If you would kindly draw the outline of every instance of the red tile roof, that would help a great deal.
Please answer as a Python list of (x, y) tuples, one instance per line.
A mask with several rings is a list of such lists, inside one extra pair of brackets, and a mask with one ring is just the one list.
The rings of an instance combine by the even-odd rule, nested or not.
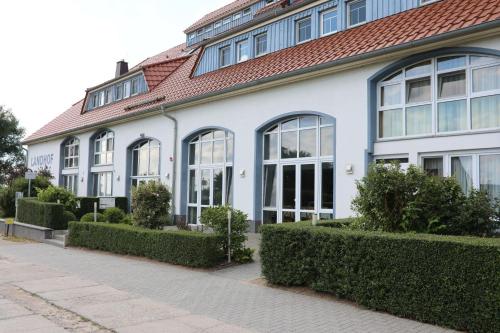
[[(284, 74), (293, 74), (297, 71), (312, 68), (317, 65), (328, 65), (340, 60), (348, 61), (350, 57), (364, 55), (369, 56), (371, 52), (379, 51), (396, 46), (411, 46), (416, 42), (425, 42), (428, 38), (440, 36), (446, 38), (446, 33), (455, 32), (494, 21), (494, 27), (500, 26), (500, 0), (444, 0), (434, 4), (407, 11), (290, 48), (196, 77), (190, 76), (201, 52), (197, 50), (182, 64), (157, 86), (148, 93), (136, 96), (80, 115), (83, 101), (79, 102), (26, 139), (27, 143), (44, 138), (102, 124), (144, 112), (148, 112), (152, 105), (167, 104), (181, 104), (188, 100), (222, 92), (228, 89), (235, 89), (259, 80), (268, 79)], [(125, 108), (130, 105), (141, 105), (130, 110)]]
[(261, 0), (236, 0), (227, 5), (220, 8), (204, 16), (189, 27), (183, 32), (187, 33), (191, 32), (208, 24), (216, 21), (225, 17), (226, 16), (260, 1)]

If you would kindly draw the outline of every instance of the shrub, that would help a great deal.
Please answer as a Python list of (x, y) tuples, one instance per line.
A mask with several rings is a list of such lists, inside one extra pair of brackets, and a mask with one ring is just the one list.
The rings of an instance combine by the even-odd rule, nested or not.
[(66, 223), (68, 223), (72, 221), (77, 221), (77, 219), (74, 213), (65, 210), (64, 212), (63, 210), (63, 217)]
[(471, 332), (500, 332), (500, 278), (500, 239), (429, 235), (425, 234), (400, 234), (311, 227), (303, 223), (291, 225), (266, 225), (262, 227), (261, 257), (263, 275), (272, 283), (284, 285), (307, 285), (318, 291), (332, 293), (340, 297), (349, 299), (367, 307), (388, 312), (400, 316)]
[[(104, 211), (99, 208), (99, 198), (95, 197), (78, 197), (76, 199), (79, 204), (79, 208), (76, 215), (80, 217), (88, 213), (94, 213), (94, 203), (97, 203), (98, 207), (98, 211), (102, 213)], [(120, 208), (123, 212), (127, 213), (129, 209), (128, 208), (128, 197), (115, 197), (115, 204), (116, 208)]]
[(72, 212), (76, 212), (77, 204), (76, 199), (73, 193), (69, 191), (64, 188), (60, 187), (49, 186), (48, 188), (42, 189), (37, 188), (38, 195), (37, 193), (38, 200), (42, 202), (59, 203), (63, 204), (66, 210)]
[[(220, 246), (224, 253), (228, 253), (228, 212), (231, 211), (232, 218), (231, 221), (231, 254), (236, 261), (251, 261), (252, 253), (247, 249), (245, 249), (245, 242), (247, 238), (245, 234), (247, 227), (247, 215), (241, 211), (233, 209), (228, 206), (218, 206), (204, 209), (200, 217), (200, 222), (205, 225), (213, 229), (216, 234), (220, 236)], [(250, 256), (250, 260), (246, 259)]]
[(69, 226), (69, 245), (74, 246), (106, 251), (121, 254), (141, 256), (160, 261), (192, 267), (213, 267), (222, 261), (224, 255), (220, 252), (218, 237), (213, 234), (207, 234), (196, 232), (150, 230), (138, 227), (119, 224), (71, 222)]
[(171, 195), (166, 186), (158, 182), (151, 181), (145, 184), (141, 184), (137, 187), (134, 187), (132, 191), (132, 211), (133, 221), (135, 225), (151, 229), (159, 229), (166, 225), (170, 224), (169, 217), (169, 212)]
[(58, 230), (63, 230), (67, 229), (67, 222), (64, 217), (64, 208), (62, 204), (41, 202), (35, 199), (20, 199), (19, 202), (17, 220), (20, 222)]
[[(432, 177), (416, 166), (410, 166), (406, 172), (402, 170), (398, 164), (386, 165), (374, 164), (370, 168), (367, 176), (357, 182), (358, 194), (352, 204), (353, 209), (362, 216), (363, 220), (356, 223), (353, 227), (361, 227), (367, 230), (378, 230), (392, 232), (407, 232), (411, 231), (442, 234), (465, 235), (480, 235), (491, 234), (496, 228), (494, 204), (486, 194), (481, 194), (474, 191), (466, 196), (455, 178)], [(469, 214), (474, 210), (474, 215)]]
[(120, 223), (123, 224), (129, 225), (133, 225), (132, 216), (130, 214), (126, 214), (123, 219), (122, 219)]
[(344, 219), (326, 220), (322, 220), (317, 222), (316, 226), (324, 227), (339, 228), (346, 228), (348, 227), (358, 219), (356, 218), (346, 218)]
[[(84, 215), (83, 215), (80, 220), (82, 222), (94, 222), (94, 213), (88, 213)], [(106, 221), (103, 214), (99, 213), (97, 213), (96, 216), (97, 222), (104, 222)]]
[[(28, 180), (20, 177), (15, 179), (9, 187), (0, 190), (0, 208), (5, 216), (15, 216), (15, 192), (23, 192), (24, 197), (28, 197), (28, 190), (29, 184)], [(51, 184), (49, 179), (41, 176), (37, 176), (31, 183), (31, 195), (35, 195), (35, 188), (43, 189), (49, 187)]]
[(116, 208), (109, 208), (104, 211), (103, 215), (105, 220), (110, 223), (119, 223), (125, 218), (125, 214), (121, 209), (114, 207)]

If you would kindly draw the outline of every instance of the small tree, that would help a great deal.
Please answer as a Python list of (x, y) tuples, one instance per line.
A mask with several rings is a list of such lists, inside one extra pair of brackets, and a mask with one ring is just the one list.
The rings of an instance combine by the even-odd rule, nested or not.
[(73, 193), (69, 191), (64, 188), (60, 187), (50, 186), (44, 189), (37, 188), (37, 193), (38, 191), (37, 197), (39, 201), (44, 202), (56, 203), (58, 202), (64, 205), (65, 210), (70, 212), (75, 213), (77, 209), (77, 202), (75, 197)]
[[(11, 216), (11, 217), (15, 215), (15, 192), (23, 192), (25, 198), (28, 196), (28, 188), (29, 182), (23, 177), (18, 177), (12, 181), (9, 187), (4, 188), (0, 189), (0, 209), (4, 216)], [(31, 182), (32, 189), (34, 188), (44, 189), (51, 186), (50, 180), (48, 178), (37, 176), (35, 180)], [(34, 192), (33, 189), (31, 192), (32, 196)]]
[(135, 225), (151, 229), (161, 229), (162, 227), (171, 224), (169, 215), (171, 195), (167, 187), (159, 182), (152, 181), (132, 188), (132, 212), (133, 222)]
[(22, 165), (24, 162), (24, 153), (22, 147), (21, 140), (24, 134), (24, 129), (19, 126), (19, 121), (14, 115), (11, 110), (7, 109), (0, 105), (0, 185), (6, 185), (14, 179), (8, 176), (15, 173), (18, 168), (18, 165)]

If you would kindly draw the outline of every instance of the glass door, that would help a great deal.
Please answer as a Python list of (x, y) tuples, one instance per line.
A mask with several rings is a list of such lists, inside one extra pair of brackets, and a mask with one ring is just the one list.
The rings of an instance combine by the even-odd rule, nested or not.
[(317, 202), (316, 191), (317, 173), (315, 164), (284, 164), (281, 169), (281, 195), (281, 220), (278, 222), (286, 223), (312, 219), (312, 215), (316, 213)]

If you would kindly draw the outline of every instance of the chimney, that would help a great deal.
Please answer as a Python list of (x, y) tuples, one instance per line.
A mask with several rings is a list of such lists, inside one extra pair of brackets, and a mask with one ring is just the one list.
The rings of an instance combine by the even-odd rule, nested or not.
[(116, 67), (115, 78), (117, 78), (127, 73), (128, 73), (128, 63), (123, 60), (117, 62)]

